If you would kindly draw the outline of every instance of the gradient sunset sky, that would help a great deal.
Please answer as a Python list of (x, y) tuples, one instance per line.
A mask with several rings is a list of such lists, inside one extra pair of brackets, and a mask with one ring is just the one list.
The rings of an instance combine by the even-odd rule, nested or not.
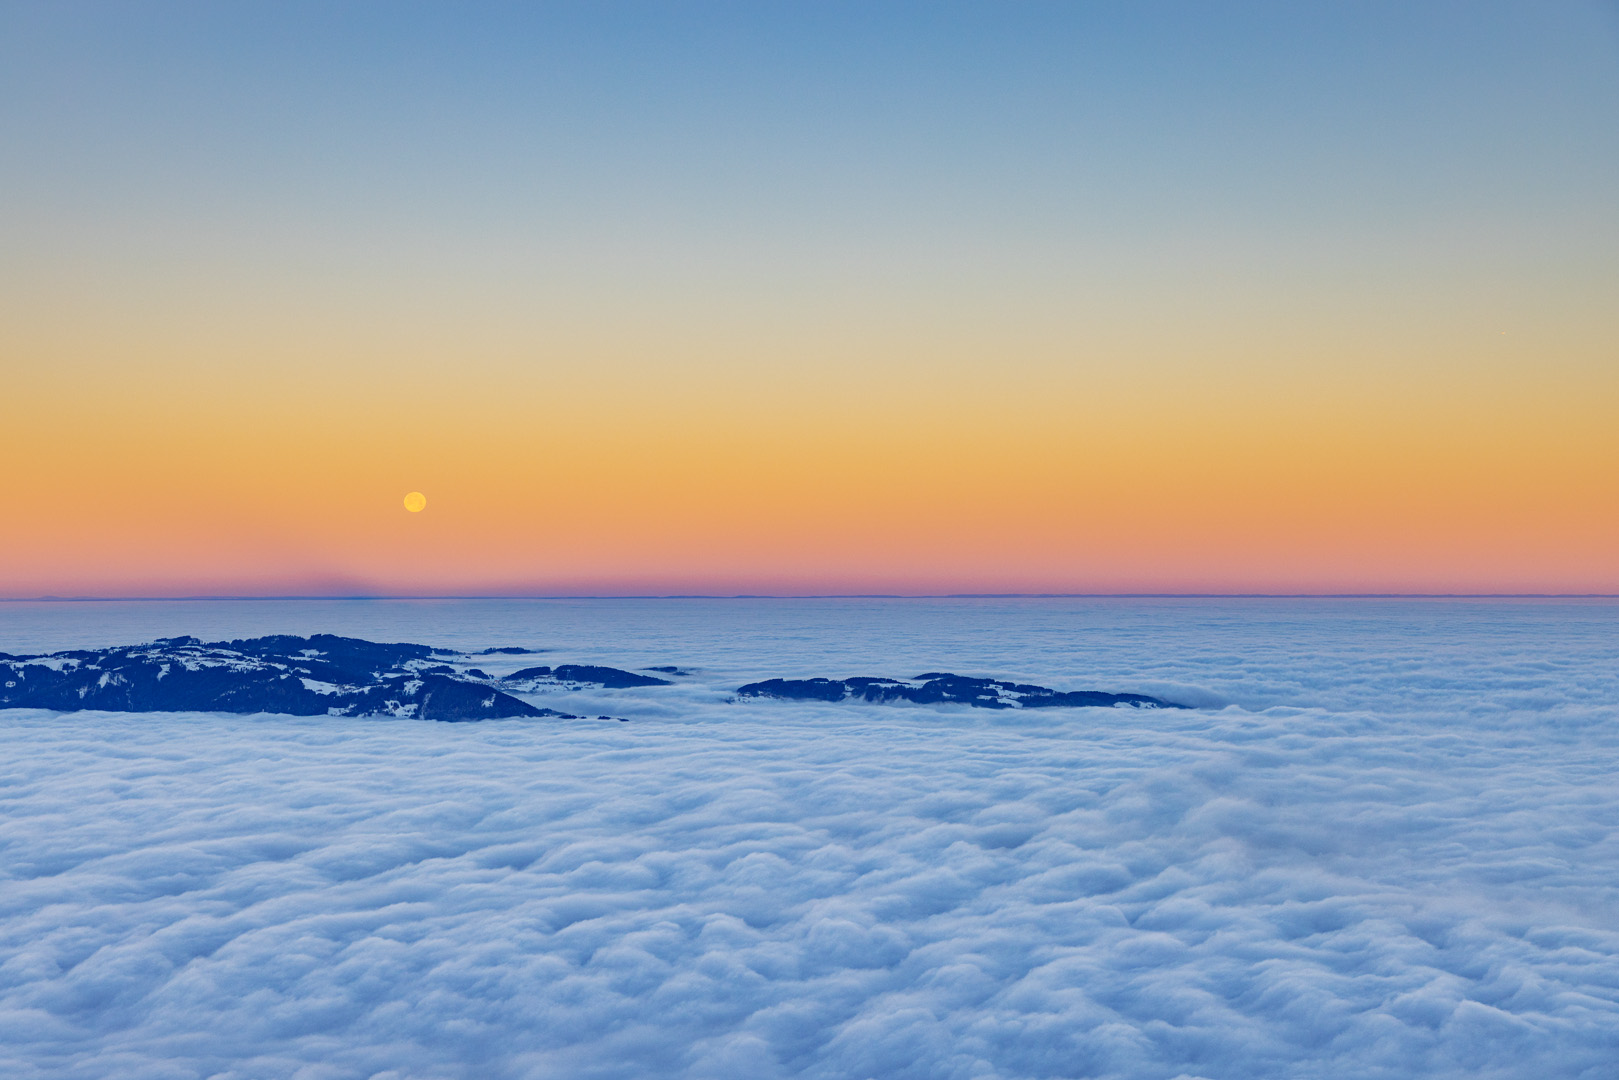
[(990, 592), (1619, 592), (1619, 7), (1612, 3), (1006, 3), (977, 4), (0, 3), (0, 595)]

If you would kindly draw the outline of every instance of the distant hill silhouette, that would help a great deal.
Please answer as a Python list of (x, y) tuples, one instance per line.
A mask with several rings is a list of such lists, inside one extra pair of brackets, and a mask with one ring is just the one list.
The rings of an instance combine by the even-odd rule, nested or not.
[[(382, 643), (318, 633), (310, 637), (283, 635), (205, 643), (194, 637), (169, 638), (141, 645), (94, 650), (72, 650), (37, 656), (0, 655), (0, 706), (72, 711), (88, 709), (125, 712), (200, 711), (239, 713), (272, 712), (296, 715), (405, 716), (444, 721), (466, 721), (515, 717), (575, 718), (570, 714), (537, 707), (512, 696), (478, 668), (462, 670), (442, 661), (460, 655), (410, 643)], [(663, 680), (605, 667), (565, 665), (556, 669), (530, 669), (531, 676), (546, 671), (548, 681), (618, 687), (664, 684)], [(528, 652), (522, 649), (491, 649), (480, 655)]]
[(956, 703), (991, 709), (1090, 706), (1148, 708), (1183, 708), (1187, 706), (1140, 694), (1114, 694), (1095, 691), (1058, 691), (1041, 686), (962, 676), (945, 672), (928, 672), (908, 680), (873, 677), (859, 677), (837, 680), (818, 678), (796, 680), (774, 679), (747, 684), (737, 689), (739, 695), (797, 700), (836, 701), (855, 699), (871, 702), (911, 702), (921, 704)]

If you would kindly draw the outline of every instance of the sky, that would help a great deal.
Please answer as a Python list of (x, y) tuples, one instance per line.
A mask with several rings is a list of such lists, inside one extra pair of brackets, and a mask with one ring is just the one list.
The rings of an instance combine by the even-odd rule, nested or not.
[(1612, 3), (1104, 4), (76, 4), (0, 3), (0, 596), (1093, 592), (1619, 592), (1619, 6)]

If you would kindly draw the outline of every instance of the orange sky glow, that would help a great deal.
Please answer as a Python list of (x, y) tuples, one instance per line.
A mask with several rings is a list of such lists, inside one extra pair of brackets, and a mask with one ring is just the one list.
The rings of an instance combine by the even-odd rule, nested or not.
[(1594, 6), (1548, 12), (1495, 13), (1464, 35), (1424, 14), (1399, 33), (1353, 14), (1249, 14), (1268, 28), (1138, 26), (1120, 13), (943, 14), (927, 49), (909, 26), (866, 25), (866, 52), (767, 19), (736, 39), (632, 40), (581, 26), (417, 27), (361, 59), (331, 26), (270, 37), (222, 12), (187, 35), (130, 36), (115, 25), (18, 25), (5, 79), (0, 250), (0, 596), (1137, 592), (1619, 593), (1619, 135), (1619, 33)]

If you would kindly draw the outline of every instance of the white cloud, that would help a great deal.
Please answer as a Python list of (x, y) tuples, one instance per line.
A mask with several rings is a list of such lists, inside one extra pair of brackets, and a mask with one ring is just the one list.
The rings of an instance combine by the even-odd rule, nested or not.
[[(19, 1078), (762, 1077), (1609, 1077), (1619, 1053), (1619, 707), (1602, 638), (1500, 633), (1498, 626), (1467, 650), (1442, 642), (1411, 664), (1401, 649), (1319, 650), (1288, 663), (1279, 644), (1236, 675), (1217, 640), (1195, 657), (1165, 645), (1159, 674), (1121, 669), (1104, 688), (1154, 691), (1153, 678), (1251, 705), (1183, 714), (1095, 710), (1005, 714), (906, 707), (724, 702), (734, 669), (670, 688), (579, 695), (632, 723), (515, 721), (477, 725), (319, 718), (6, 713), (0, 784), (0, 1074)], [(817, 657), (787, 675), (852, 674)], [(1037, 670), (983, 672), (1040, 681)]]

